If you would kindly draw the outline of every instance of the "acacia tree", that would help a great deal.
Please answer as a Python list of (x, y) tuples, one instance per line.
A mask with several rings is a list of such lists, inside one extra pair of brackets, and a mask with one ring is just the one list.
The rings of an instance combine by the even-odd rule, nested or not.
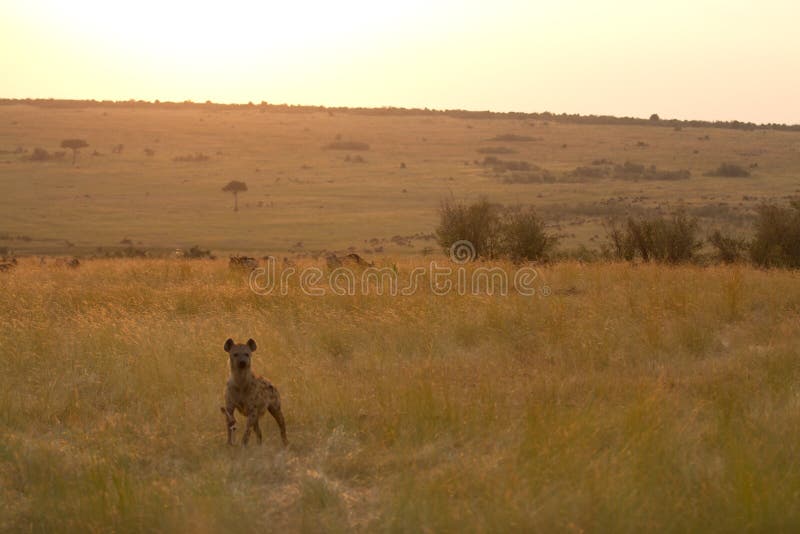
[(248, 190), (246, 183), (244, 182), (234, 180), (231, 181), (225, 186), (222, 189), (223, 192), (229, 192), (233, 194), (234, 198), (234, 212), (238, 211), (238, 192), (244, 192)]
[(86, 140), (80, 139), (66, 139), (61, 142), (61, 148), (70, 149), (73, 151), (73, 159), (72, 164), (75, 165), (77, 156), (77, 152), (82, 148), (88, 147), (89, 145)]

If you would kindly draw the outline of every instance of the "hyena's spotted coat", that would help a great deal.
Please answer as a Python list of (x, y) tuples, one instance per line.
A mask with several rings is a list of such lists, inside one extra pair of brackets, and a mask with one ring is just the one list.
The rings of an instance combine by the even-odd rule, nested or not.
[(224, 350), (229, 353), (231, 374), (225, 390), (225, 406), (220, 408), (226, 418), (228, 433), (228, 444), (233, 444), (233, 434), (235, 427), (234, 409), (247, 416), (247, 424), (242, 440), (243, 446), (248, 443), (251, 431), (255, 432), (258, 442), (262, 443), (262, 435), (259, 425), (259, 419), (267, 410), (274, 417), (280, 429), (281, 437), (285, 447), (288, 443), (284, 418), (281, 411), (279, 394), (276, 388), (266, 379), (253, 374), (251, 368), (251, 360), (252, 352), (256, 350), (256, 342), (251, 338), (244, 344), (236, 344), (231, 338), (225, 342)]

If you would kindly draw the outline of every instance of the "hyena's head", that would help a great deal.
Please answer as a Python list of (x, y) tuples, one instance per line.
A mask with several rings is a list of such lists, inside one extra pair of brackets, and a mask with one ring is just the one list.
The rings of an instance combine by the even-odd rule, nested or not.
[(256, 350), (257, 346), (255, 340), (249, 339), (245, 344), (238, 344), (229, 338), (225, 343), (224, 350), (229, 353), (231, 370), (233, 373), (246, 371), (250, 368), (252, 352)]

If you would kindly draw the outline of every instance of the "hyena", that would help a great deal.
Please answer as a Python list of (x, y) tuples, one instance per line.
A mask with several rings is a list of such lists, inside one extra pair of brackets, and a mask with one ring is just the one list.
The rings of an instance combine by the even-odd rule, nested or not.
[(262, 435), (259, 425), (259, 419), (267, 410), (274, 417), (280, 429), (281, 438), (284, 446), (288, 445), (284, 418), (280, 406), (280, 397), (278, 391), (267, 379), (254, 375), (251, 369), (251, 356), (257, 347), (256, 343), (252, 338), (243, 344), (236, 344), (231, 338), (224, 343), (224, 350), (229, 353), (231, 374), (225, 390), (225, 406), (220, 409), (225, 414), (228, 433), (228, 444), (232, 445), (236, 422), (233, 410), (237, 410), (248, 419), (242, 441), (242, 445), (247, 445), (251, 431), (255, 431), (258, 443), (262, 443)]

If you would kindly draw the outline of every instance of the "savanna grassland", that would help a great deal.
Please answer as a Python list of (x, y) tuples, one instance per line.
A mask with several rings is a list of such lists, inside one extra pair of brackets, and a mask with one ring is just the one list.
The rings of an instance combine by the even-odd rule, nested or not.
[[(248, 287), (246, 274), (229, 269), (224, 261), (150, 260), (94, 260), (72, 270), (30, 259), (0, 278), (0, 436), (0, 530), (29, 531), (348, 531), (795, 531), (800, 524), (800, 348), (800, 275), (790, 271), (761, 271), (746, 267), (677, 267), (563, 263), (540, 268), (538, 282), (551, 288), (550, 296), (433, 295), (424, 284), (414, 295), (307, 296), (293, 286), (286, 295), (257, 296)], [(273, 420), (263, 419), (264, 445), (226, 447), (223, 416), (218, 412), (229, 363), (221, 345), (228, 336), (258, 340), (253, 366), (280, 387), (291, 444), (283, 450)], [(408, 259), (393, 265), (402, 276), (422, 261)]]
[[(361, 531), (365, 532), (798, 531), (800, 522), (800, 272), (752, 267), (561, 261), (536, 265), (536, 295), (434, 294), (428, 274), (413, 294), (308, 295), (297, 284), (265, 296), (251, 290), (246, 272), (228, 267), (228, 254), (287, 257), (281, 268), (317, 267), (329, 275), (325, 253), (354, 251), (404, 279), (431, 261), (453, 268), (434, 241), (438, 205), (445, 198), (534, 205), (563, 250), (603, 244), (607, 217), (667, 213), (680, 207), (701, 221), (701, 239), (711, 228), (746, 236), (760, 203), (784, 203), (800, 189), (800, 133), (792, 131), (569, 123), (560, 121), (283, 109), (279, 107), (36, 106), (0, 105), (0, 249), (20, 261), (0, 272), (0, 531), (141, 532)], [(226, 338), (257, 340), (253, 370), (270, 378), (281, 393), (290, 446), (282, 448), (274, 420), (263, 418), (264, 445), (228, 447), (221, 406), (228, 369)], [(198, 245), (221, 259), (188, 260), (169, 253)], [(54, 155), (70, 137), (88, 141), (72, 166), (72, 154)], [(231, 179), (247, 182), (235, 213), (232, 195), (221, 190)], [(511, 274), (521, 267), (499, 260), (466, 265), (467, 270), (493, 266)], [(736, 165), (750, 176), (709, 176), (723, 163)], [(110, 259), (108, 254), (147, 251), (148, 258)], [(78, 256), (79, 267), (39, 256)]]
[[(365, 254), (416, 255), (436, 246), (430, 235), (436, 222), (436, 209), (443, 197), (471, 200), (484, 196), (497, 203), (534, 205), (566, 248), (582, 245), (595, 249), (604, 239), (603, 221), (610, 216), (632, 213), (665, 213), (681, 205), (710, 228), (746, 234), (755, 207), (764, 202), (780, 202), (800, 190), (800, 132), (637, 125), (597, 125), (504, 118), (459, 118), (443, 115), (375, 115), (352, 112), (250, 106), (124, 107), (45, 107), (17, 104), (0, 106), (0, 246), (22, 253), (95, 255), (131, 245), (154, 253), (197, 245), (220, 253), (317, 255), (325, 251), (354, 250)], [(57, 153), (62, 139), (84, 138), (90, 146), (81, 150), (74, 168), (70, 151), (60, 160), (30, 161), (35, 148)], [(726, 161), (748, 170), (752, 176), (741, 178), (705, 176)], [(630, 163), (663, 173), (690, 171), (686, 180), (674, 175), (619, 173), (614, 168)], [(239, 195), (240, 211), (234, 214), (232, 195), (220, 190), (231, 180), (245, 181), (249, 190)], [(369, 150), (325, 149), (335, 143), (366, 143)], [(500, 164), (485, 163), (486, 158), (496, 158)]]

